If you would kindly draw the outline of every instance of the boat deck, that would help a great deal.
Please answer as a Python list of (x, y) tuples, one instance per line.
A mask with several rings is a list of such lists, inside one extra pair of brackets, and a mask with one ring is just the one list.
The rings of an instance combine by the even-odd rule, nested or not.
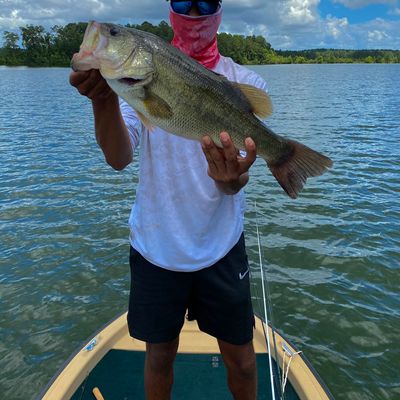
[[(52, 379), (39, 397), (42, 400), (94, 400), (93, 389), (98, 387), (105, 400), (137, 400), (144, 399), (143, 369), (145, 352), (145, 343), (130, 337), (128, 332), (125, 312), (105, 326), (82, 348), (78, 349)], [(186, 321), (180, 336), (179, 348), (174, 367), (174, 384), (172, 398), (176, 400), (184, 399), (196, 400), (200, 399), (213, 400), (231, 399), (232, 397), (227, 387), (226, 373), (216, 339), (200, 331), (195, 321)], [(302, 354), (294, 357), (289, 373), (289, 377), (285, 393), (285, 400), (332, 400), (333, 398)], [(258, 372), (258, 400), (272, 400), (270, 382), (269, 365), (265, 335), (269, 336), (271, 343), (271, 355), (275, 355), (271, 330), (257, 317), (253, 342), (257, 358)], [(280, 335), (275, 331), (277, 360), (281, 366), (284, 358), (288, 361), (287, 352), (294, 355), (297, 351)]]
[[(98, 387), (105, 399), (136, 400), (144, 400), (143, 372), (144, 358), (144, 353), (139, 351), (110, 350), (74, 394), (72, 400), (94, 400), (92, 392), (93, 388)], [(177, 400), (195, 400), (206, 399), (231, 400), (232, 398), (226, 383), (226, 372), (220, 354), (186, 354), (177, 354), (174, 368), (175, 376), (172, 399)], [(259, 379), (258, 400), (272, 400), (269, 377), (268, 362), (266, 354), (258, 354), (257, 359)], [(286, 387), (286, 400), (299, 400), (292, 387)]]

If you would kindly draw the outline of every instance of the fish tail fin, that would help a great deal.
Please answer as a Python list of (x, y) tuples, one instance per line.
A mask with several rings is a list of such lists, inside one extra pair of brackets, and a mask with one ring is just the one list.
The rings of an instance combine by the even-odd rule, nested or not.
[(298, 194), (302, 189), (308, 177), (318, 176), (323, 174), (323, 173), (334, 164), (331, 159), (298, 142), (291, 140), (286, 140), (291, 150), (286, 155), (276, 162), (271, 162), (267, 163), (273, 175), (284, 190), (292, 198), (296, 198)]

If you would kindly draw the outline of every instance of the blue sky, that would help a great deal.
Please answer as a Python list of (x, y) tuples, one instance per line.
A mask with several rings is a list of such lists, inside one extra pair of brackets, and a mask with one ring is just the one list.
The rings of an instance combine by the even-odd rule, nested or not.
[[(395, 20), (396, 16), (391, 14), (391, 12), (395, 12), (396, 8), (396, 2), (369, 2), (371, 3), (365, 2), (363, 6), (355, 7), (348, 7), (352, 4), (357, 4), (357, 2), (334, 2), (325, 0), (320, 2), (319, 8), (322, 17), (325, 17), (330, 14), (340, 18), (346, 17), (351, 24), (371, 21), (376, 18), (380, 18), (390, 20)], [(400, 8), (397, 8), (397, 12), (399, 12)], [(400, 14), (398, 14), (396, 19), (398, 19)]]
[[(400, 49), (400, 0), (223, 0), (224, 15), (221, 31), (242, 34), (253, 34), (265, 36), (275, 49), (301, 49), (327, 47), (334, 48), (359, 49), (370, 48)], [(0, 34), (5, 30), (18, 32), (18, 27), (28, 24), (42, 25), (48, 28), (56, 24), (65, 24), (69, 22), (86, 21), (93, 19), (101, 21), (123, 23), (140, 23), (146, 20), (156, 24), (163, 19), (168, 20), (168, 3), (163, 0), (42, 0), (0, 0)]]

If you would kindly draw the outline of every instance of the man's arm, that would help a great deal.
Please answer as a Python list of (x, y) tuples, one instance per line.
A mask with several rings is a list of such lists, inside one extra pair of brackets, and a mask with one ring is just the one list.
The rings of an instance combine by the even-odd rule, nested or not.
[(96, 140), (103, 152), (107, 163), (116, 170), (122, 170), (132, 161), (133, 153), (129, 134), (120, 111), (118, 96), (112, 90), (104, 79), (100, 74), (98, 70), (91, 70), (89, 71), (79, 71), (70, 73), (70, 84), (78, 89), (79, 93), (89, 98), (92, 102), (95, 126)]
[(245, 143), (246, 157), (240, 156), (231, 139), (228, 133), (222, 131), (220, 138), (223, 148), (221, 149), (217, 147), (210, 137), (206, 136), (202, 138), (202, 148), (208, 163), (208, 174), (216, 183), (219, 189), (228, 195), (233, 195), (240, 191), (247, 183), (249, 179), (248, 170), (254, 162), (256, 158), (256, 147), (254, 141), (250, 138), (246, 138)]

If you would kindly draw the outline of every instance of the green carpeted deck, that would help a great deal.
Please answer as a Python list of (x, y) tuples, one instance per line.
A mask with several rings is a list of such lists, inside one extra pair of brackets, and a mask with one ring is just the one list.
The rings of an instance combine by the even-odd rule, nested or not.
[[(112, 350), (98, 364), (71, 399), (76, 400), (95, 400), (91, 390), (98, 386), (105, 400), (144, 400), (143, 374), (144, 356), (143, 352)], [(226, 372), (220, 354), (178, 354), (175, 363), (175, 379), (172, 400), (228, 400), (232, 398), (226, 384)], [(267, 355), (257, 355), (259, 381), (258, 394), (258, 400), (271, 400), (271, 395), (268, 360)], [(300, 400), (289, 383), (285, 395), (285, 400)]]

